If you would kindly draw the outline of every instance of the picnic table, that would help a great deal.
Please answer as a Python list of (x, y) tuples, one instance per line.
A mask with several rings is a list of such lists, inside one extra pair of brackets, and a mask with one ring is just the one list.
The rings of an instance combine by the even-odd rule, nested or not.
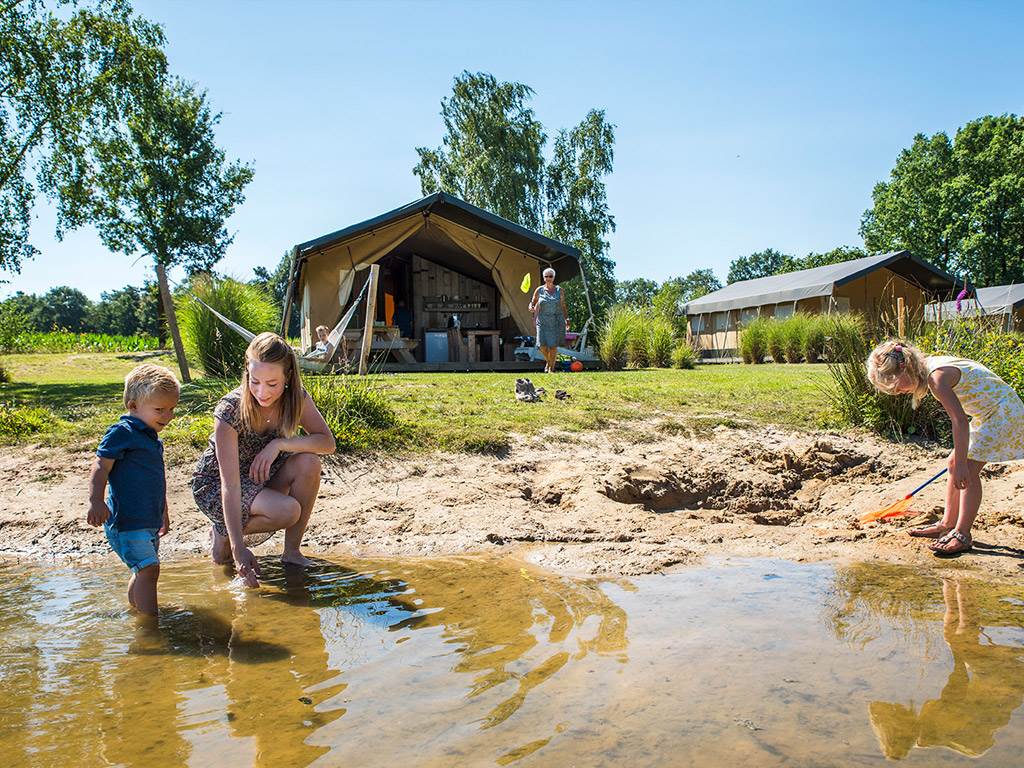
[[(400, 330), (397, 326), (373, 326), (370, 351), (384, 351), (393, 354), (398, 362), (409, 363), (417, 362), (412, 354), (418, 343), (416, 340), (401, 337)], [(362, 345), (363, 331), (357, 329), (345, 331), (345, 338), (350, 349), (358, 350)]]

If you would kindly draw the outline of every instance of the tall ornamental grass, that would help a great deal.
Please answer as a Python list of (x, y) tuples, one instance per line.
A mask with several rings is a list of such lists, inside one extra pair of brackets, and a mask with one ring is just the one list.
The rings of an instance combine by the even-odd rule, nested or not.
[(861, 315), (840, 314), (827, 317), (825, 327), (825, 349), (828, 359), (829, 380), (824, 387), (824, 392), (838, 421), (843, 425), (864, 427), (881, 434), (901, 439), (907, 436), (920, 434), (939, 436), (947, 431), (941, 424), (937, 405), (933, 399), (926, 398), (919, 409), (913, 410), (911, 396), (890, 396), (876, 391), (868, 379), (866, 361), (870, 352), (886, 335), (883, 329), (870, 329)]
[(768, 338), (771, 322), (768, 318), (757, 317), (745, 324), (739, 334), (739, 346), (741, 357), (744, 363), (753, 364), (763, 363), (768, 351)]
[(672, 366), (672, 358), (676, 343), (675, 328), (672, 322), (664, 317), (658, 316), (651, 319), (643, 330), (646, 338), (646, 355), (648, 363), (651, 367), (666, 368)]
[(802, 341), (802, 350), (804, 359), (808, 363), (816, 363), (823, 358), (825, 351), (825, 342), (829, 320), (828, 316), (815, 315), (809, 316), (810, 320), (805, 326)]
[(784, 357), (787, 363), (801, 363), (804, 358), (804, 344), (809, 328), (816, 322), (816, 318), (804, 313), (795, 313), (780, 323), (780, 331)]
[(771, 319), (767, 321), (766, 332), (766, 345), (768, 354), (776, 364), (785, 362), (785, 343), (784, 320)]
[(192, 279), (189, 293), (184, 293), (177, 299), (177, 316), (186, 353), (209, 376), (219, 378), (237, 378), (241, 372), (248, 341), (226, 325), (192, 297), (193, 294), (229, 319), (255, 334), (272, 329), (277, 318), (277, 309), (271, 297), (259, 287), (227, 278), (214, 278), (202, 276)]
[(637, 345), (635, 340), (641, 335), (643, 327), (643, 318), (640, 310), (630, 305), (617, 305), (609, 310), (600, 329), (598, 349), (600, 358), (608, 370), (619, 370), (625, 367), (630, 360), (630, 353)]
[(343, 376), (308, 376), (304, 377), (304, 385), (323, 416), (336, 440), (338, 450), (342, 452), (379, 446), (388, 432), (399, 425), (399, 420), (390, 402), (383, 392), (373, 386), (372, 381), (362, 377), (356, 380)]
[(680, 369), (693, 369), (699, 361), (699, 352), (691, 343), (682, 338), (676, 345), (672, 354), (672, 367)]

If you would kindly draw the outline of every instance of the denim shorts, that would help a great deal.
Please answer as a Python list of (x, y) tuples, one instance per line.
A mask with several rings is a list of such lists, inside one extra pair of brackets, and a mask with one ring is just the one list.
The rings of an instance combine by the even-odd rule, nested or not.
[(158, 549), (159, 545), (158, 528), (151, 528), (123, 531), (119, 531), (108, 524), (104, 524), (104, 529), (111, 548), (128, 567), (134, 572), (159, 563)]

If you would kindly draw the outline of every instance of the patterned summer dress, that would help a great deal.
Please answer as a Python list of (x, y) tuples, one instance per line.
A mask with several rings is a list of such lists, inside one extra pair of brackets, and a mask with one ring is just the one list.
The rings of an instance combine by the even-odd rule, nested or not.
[[(241, 390), (237, 389), (221, 397), (214, 411), (214, 416), (234, 428), (238, 433), (238, 445), (240, 478), (242, 525), (243, 529), (250, 516), (252, 502), (265, 485), (252, 480), (248, 474), (254, 459), (272, 440), (281, 436), (277, 429), (262, 433), (258, 433), (245, 429), (241, 422), (240, 406)], [(193, 495), (198, 507), (211, 521), (219, 534), (227, 536), (224, 517), (220, 476), (214, 439), (211, 434), (208, 446), (199, 459), (193, 474), (192, 483)], [(278, 471), (290, 455), (282, 451), (273, 463), (270, 473), (271, 478)]]
[(929, 374), (942, 367), (955, 367), (961, 372), (961, 378), (953, 389), (970, 421), (970, 438), (968, 458), (976, 461), (989, 462), (1006, 462), (1024, 460), (1024, 404), (1013, 388), (982, 364), (965, 359), (948, 356), (928, 356), (926, 360)]
[(536, 342), (538, 347), (550, 347), (565, 346), (565, 317), (562, 310), (561, 299), (561, 286), (556, 286), (553, 292), (549, 292), (544, 285), (538, 289), (536, 324)]

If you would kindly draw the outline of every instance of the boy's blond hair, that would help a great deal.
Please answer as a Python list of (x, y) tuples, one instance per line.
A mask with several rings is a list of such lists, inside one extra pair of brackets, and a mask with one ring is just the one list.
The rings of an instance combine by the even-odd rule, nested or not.
[(889, 340), (878, 345), (868, 356), (867, 365), (868, 379), (877, 390), (890, 395), (896, 395), (897, 381), (903, 373), (907, 373), (915, 388), (912, 397), (913, 408), (917, 408), (928, 393), (928, 381), (929, 373), (925, 356), (918, 348), (899, 340)]
[(145, 400), (157, 392), (180, 394), (180, 385), (176, 377), (168, 368), (152, 364), (142, 364), (130, 371), (126, 377), (123, 398), (125, 408), (130, 408), (130, 402), (138, 403)]
[(320, 325), (315, 328), (315, 332), (319, 335), (322, 331), (325, 334), (329, 334), (330, 329), (324, 325)]

